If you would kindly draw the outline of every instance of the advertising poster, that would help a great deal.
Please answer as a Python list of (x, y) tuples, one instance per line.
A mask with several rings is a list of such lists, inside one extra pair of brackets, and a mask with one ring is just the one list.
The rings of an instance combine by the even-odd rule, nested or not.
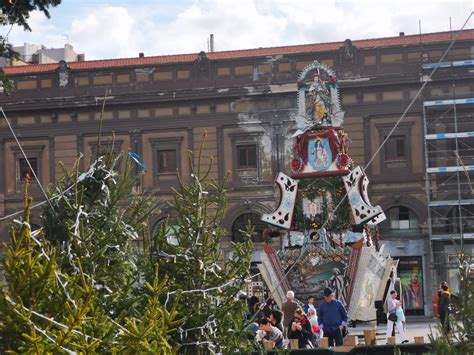
[(416, 311), (423, 311), (424, 307), (423, 293), (423, 288), (422, 257), (407, 257), (405, 258), (401, 258), (398, 267), (398, 271), (401, 283), (403, 303), (403, 307), (407, 313), (419, 313)]

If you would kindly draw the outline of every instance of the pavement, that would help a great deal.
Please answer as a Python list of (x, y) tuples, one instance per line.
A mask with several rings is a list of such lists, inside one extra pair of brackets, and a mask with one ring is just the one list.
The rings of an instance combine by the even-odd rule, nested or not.
[[(436, 336), (438, 333), (436, 327), (436, 322), (432, 317), (418, 316), (406, 316), (406, 329), (405, 327), (406, 336), (410, 343), (414, 343), (415, 336), (424, 336), (424, 343), (429, 343), (428, 333), (429, 335), (432, 331)], [(373, 329), (369, 323), (358, 323), (355, 328), (349, 327), (349, 334), (359, 336), (359, 341), (363, 339), (363, 331), (367, 329)], [(386, 344), (386, 324), (379, 324), (376, 329), (376, 336), (378, 345)], [(398, 344), (399, 340), (398, 332), (396, 332), (396, 338)]]

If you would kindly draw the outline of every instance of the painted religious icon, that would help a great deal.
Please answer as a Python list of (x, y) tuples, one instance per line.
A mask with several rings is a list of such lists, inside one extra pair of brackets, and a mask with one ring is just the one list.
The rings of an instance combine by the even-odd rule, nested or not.
[(331, 164), (333, 160), (332, 153), (329, 144), (328, 139), (324, 138), (319, 138), (314, 140), (310, 140), (308, 143), (309, 154), (308, 155), (308, 162), (309, 164), (315, 172), (326, 171)]

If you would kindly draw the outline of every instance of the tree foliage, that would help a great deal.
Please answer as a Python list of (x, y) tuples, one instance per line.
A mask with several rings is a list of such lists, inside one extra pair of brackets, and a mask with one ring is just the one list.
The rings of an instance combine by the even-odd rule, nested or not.
[[(178, 291), (181, 295), (177, 311), (185, 317), (185, 321), (180, 330), (174, 337), (174, 341), (182, 347), (184, 353), (194, 353), (208, 349), (218, 352), (230, 353), (237, 349), (243, 350), (248, 349), (250, 345), (243, 330), (246, 306), (237, 296), (249, 274), (252, 252), (251, 231), (247, 231), (245, 242), (233, 245), (235, 252), (231, 260), (224, 260), (221, 251), (221, 243), (227, 232), (220, 226), (226, 209), (226, 184), (217, 182), (209, 178), (212, 160), (206, 165), (201, 162), (201, 152), (196, 158), (189, 152), (189, 163), (191, 170), (190, 182), (184, 183), (181, 179), (179, 189), (173, 190), (173, 201), (169, 203), (176, 213), (166, 220), (153, 240), (150, 258), (152, 265), (156, 263), (169, 282), (171, 292), (166, 298), (172, 300)], [(202, 168), (207, 165), (207, 170)]]
[[(151, 198), (133, 194), (131, 164), (126, 164), (119, 175), (119, 159), (109, 153), (99, 157), (84, 174), (70, 173), (56, 187), (51, 200), (54, 210), (49, 205), (43, 216), (43, 227), (36, 231), (31, 231), (29, 220), (31, 199), (25, 197), (25, 217), (11, 228), (11, 244), (5, 246), (7, 253), (1, 264), (4, 278), (0, 294), (0, 352), (29, 353), (121, 353), (131, 349), (139, 349), (146, 353), (163, 354), (175, 351), (180, 346), (170, 343), (171, 336), (182, 322), (176, 311), (178, 298), (170, 302), (167, 310), (159, 299), (168, 287), (166, 279), (161, 279), (157, 271), (147, 275), (139, 271), (133, 263), (136, 256), (129, 247), (132, 240), (146, 228), (141, 211), (149, 211)], [(113, 248), (102, 247), (106, 243), (111, 243)]]
[[(173, 191), (174, 198), (170, 203), (176, 214), (163, 223), (157, 235), (152, 238), (148, 232), (148, 221), (152, 213), (156, 213), (156, 199), (148, 192), (139, 193), (135, 186), (141, 175), (136, 175), (132, 160), (115, 155), (112, 143), (97, 158), (83, 174), (78, 171), (79, 163), (70, 171), (65, 170), (64, 177), (51, 190), (51, 206), (47, 205), (42, 214), (41, 228), (35, 231), (30, 228), (30, 200), (25, 192), (25, 217), (11, 227), (11, 244), (5, 246), (7, 252), (1, 266), (5, 277), (0, 292), (0, 352), (25, 353), (147, 353), (154, 354), (218, 352), (228, 353), (237, 350), (249, 350), (252, 346), (244, 331), (246, 306), (237, 296), (249, 275), (252, 248), (250, 228), (244, 243), (234, 244), (235, 254), (230, 260), (223, 260), (220, 246), (226, 232), (220, 225), (226, 206), (225, 182), (219, 183), (208, 178), (210, 169), (202, 173), (200, 162), (193, 166), (189, 184), (181, 181), (179, 189)], [(138, 251), (131, 246), (139, 238), (145, 241), (143, 248)], [(174, 235), (168, 233), (173, 225)]]
[(134, 174), (134, 161), (121, 155), (115, 156), (113, 141), (103, 147), (103, 152), (85, 173), (80, 174), (78, 170), (78, 162), (72, 172), (64, 169), (64, 176), (50, 192), (62, 197), (52, 200), (53, 209), (48, 206), (43, 210), (42, 221), (46, 238), (61, 251), (60, 256), (61, 266), (70, 272), (76, 267), (70, 260), (81, 259), (84, 273), (93, 275), (99, 289), (99, 297), (106, 310), (115, 316), (122, 313), (133, 314), (137, 305), (135, 285), (139, 283), (141, 275), (138, 265), (139, 257), (132, 245), (148, 234), (148, 220), (152, 214), (156, 212), (157, 201), (152, 194), (137, 191), (136, 186), (142, 174)]
[(0, 349), (2, 353), (9, 351), (27, 353), (62, 353), (80, 349), (85, 352), (93, 352), (100, 348), (109, 330), (105, 321), (107, 317), (101, 309), (97, 307), (97, 293), (93, 286), (92, 280), (86, 278), (80, 267), (80, 261), (76, 260), (80, 272), (73, 275), (61, 273), (56, 252), (43, 238), (41, 230), (32, 233), (29, 220), (31, 201), (25, 194), (25, 217), (10, 229), (11, 244), (6, 246), (6, 256), (2, 263), (2, 270), (4, 274), (4, 283), (0, 293)]
[[(28, 21), (31, 11), (40, 11), (48, 18), (50, 18), (49, 9), (60, 4), (62, 0), (3, 0), (0, 4), (2, 16), (0, 23), (4, 26), (9, 26), (18, 25), (27, 31), (31, 31)], [(0, 36), (0, 58), (13, 59), (18, 59), (18, 53), (13, 50), (12, 45), (8, 43), (8, 39), (4, 36)], [(3, 70), (0, 70), (0, 80), (3, 85), (3, 89), (6, 94), (10, 94), (13, 90), (13, 82), (7, 78)]]
[(437, 335), (432, 332), (429, 335), (432, 349), (438, 354), (444, 355), (457, 354), (474, 354), (474, 283), (472, 258), (462, 249), (458, 254), (458, 275), (460, 283), (459, 292), (451, 303), (455, 303), (453, 308), (454, 312), (449, 315), (450, 324), (452, 329), (448, 331), (439, 324), (436, 326)]

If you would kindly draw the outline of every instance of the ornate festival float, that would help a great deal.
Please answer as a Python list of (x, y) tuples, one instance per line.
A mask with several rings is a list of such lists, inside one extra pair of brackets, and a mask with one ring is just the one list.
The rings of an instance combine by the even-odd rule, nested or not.
[(279, 234), (284, 236), (284, 249), (277, 251), (265, 244), (260, 270), (265, 281), (277, 302), (286, 301), (285, 292), (291, 288), (302, 302), (310, 294), (321, 301), (324, 288), (329, 286), (335, 290), (337, 298), (346, 304), (350, 320), (368, 321), (376, 319), (375, 301), (382, 300), (393, 265), (392, 257), (384, 253), (381, 245), (378, 224), (386, 218), (381, 208), (370, 203), (367, 191), (369, 181), (362, 168), (353, 164), (348, 152), (348, 139), (343, 127), (344, 117), (340, 101), (336, 73), (326, 65), (315, 61), (301, 72), (297, 85), (297, 96), (298, 114), (296, 120), (297, 130), (293, 136), (293, 158), (291, 162), (291, 177), (281, 172), (277, 175), (275, 182), (280, 192), (280, 201), (274, 213), (262, 215), (261, 220), (279, 229)]

